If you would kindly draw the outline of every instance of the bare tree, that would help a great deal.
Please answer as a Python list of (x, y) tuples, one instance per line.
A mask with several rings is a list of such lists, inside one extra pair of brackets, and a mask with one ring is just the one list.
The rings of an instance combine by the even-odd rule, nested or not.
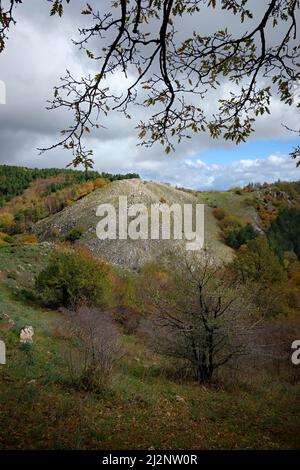
[[(98, 73), (79, 78), (68, 71), (59, 86), (55, 87), (51, 109), (65, 108), (73, 113), (74, 121), (68, 128), (62, 131), (62, 138), (50, 148), (61, 146), (72, 151), (74, 165), (83, 163), (87, 169), (92, 163), (92, 151), (85, 148), (83, 140), (93, 128), (103, 126), (102, 116), (115, 109), (130, 117), (130, 105), (134, 104), (154, 110), (149, 119), (138, 123), (140, 142), (149, 147), (155, 142), (160, 142), (168, 154), (174, 147), (174, 143), (185, 137), (190, 138), (193, 133), (208, 132), (214, 138), (222, 136), (237, 143), (245, 140), (253, 132), (253, 124), (257, 116), (268, 113), (271, 95), (276, 92), (284, 103), (297, 106), (293, 94), (294, 84), (300, 77), (297, 65), (299, 57), (299, 46), (296, 41), (299, 0), (272, 0), (265, 3), (265, 10), (261, 12), (261, 4), (251, 11), (248, 0), (146, 0), (114, 0), (110, 5), (101, 3), (101, 8), (82, 2), (82, 13), (87, 19), (87, 26), (79, 29), (80, 37), (74, 42), (98, 66)], [(244, 31), (233, 34), (225, 27), (208, 34), (204, 33), (203, 13), (209, 11), (212, 15), (220, 8), (239, 18), (245, 25)], [(224, 80), (232, 84), (230, 96), (217, 100), (209, 116), (202, 104), (210, 91), (219, 87)], [(10, 7), (5, 9), (0, 1), (0, 50), (3, 49), (7, 31), (13, 21), (13, 6), (23, 0), (9, 0)], [(125, 92), (117, 95), (111, 88), (110, 77), (117, 72), (124, 73)], [(183, 39), (180, 25), (189, 15), (197, 18), (197, 30), (186, 31)], [(63, 5), (73, 2), (69, 0), (50, 0), (52, 4), (51, 15), (63, 16)], [(270, 32), (276, 27), (276, 39), (270, 39)]]
[(215, 371), (226, 364), (232, 359), (247, 353), (251, 336), (254, 332), (257, 322), (252, 304), (240, 287), (236, 285), (231, 285), (220, 266), (215, 264), (208, 252), (204, 252), (203, 256), (197, 258), (185, 255), (169, 261), (163, 276), (154, 277), (154, 281), (149, 282), (149, 272), (147, 276), (148, 281), (145, 287), (144, 298), (148, 304), (148, 311), (153, 312), (147, 323), (150, 327), (152, 344), (162, 353), (188, 360), (195, 368), (198, 382), (207, 382), (211, 380)]
[(114, 323), (110, 315), (102, 312), (98, 309), (89, 307), (82, 305), (74, 312), (66, 311), (69, 318), (68, 326), (69, 333), (77, 345), (68, 351), (68, 366), (72, 381), (89, 390), (95, 390), (100, 391), (106, 388), (116, 363), (120, 360), (124, 352), (121, 340), (121, 336), (118, 328)]

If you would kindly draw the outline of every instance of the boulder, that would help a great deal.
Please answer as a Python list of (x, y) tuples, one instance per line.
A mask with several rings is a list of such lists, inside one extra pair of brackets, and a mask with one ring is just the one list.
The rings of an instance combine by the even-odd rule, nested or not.
[(27, 343), (33, 343), (34, 330), (32, 326), (25, 326), (20, 332), (20, 343), (26, 344)]

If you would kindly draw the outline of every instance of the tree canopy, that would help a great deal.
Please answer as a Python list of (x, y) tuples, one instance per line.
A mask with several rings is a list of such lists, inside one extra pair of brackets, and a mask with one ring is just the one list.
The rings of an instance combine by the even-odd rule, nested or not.
[[(131, 0), (117, 0), (110, 2), (93, 3), (77, 2), (75, 6), (79, 3), (87, 25), (79, 29), (79, 38), (73, 41), (97, 67), (97, 73), (81, 77), (74, 76), (69, 70), (56, 87), (50, 109), (65, 108), (73, 113), (73, 120), (68, 128), (62, 130), (62, 136), (50, 148), (61, 146), (72, 151), (74, 164), (92, 165), (92, 150), (85, 148), (85, 137), (95, 128), (103, 127), (103, 116), (116, 109), (129, 118), (133, 104), (152, 111), (145, 112), (145, 120), (138, 123), (138, 132), (142, 145), (151, 146), (156, 142), (160, 142), (168, 154), (182, 138), (190, 138), (194, 133), (207, 132), (214, 138), (222, 137), (237, 143), (244, 141), (251, 135), (256, 117), (270, 112), (271, 95), (276, 95), (287, 105), (300, 107), (295, 98), (295, 85), (300, 77), (298, 69), (299, 49), (297, 42), (297, 16), (299, 12), (299, 0), (273, 0), (254, 5), (248, 0)], [(6, 2), (0, 1), (0, 52), (4, 49), (9, 29), (14, 21), (14, 7), (23, 0), (10, 0)], [(206, 34), (207, 14), (212, 20), (220, 8), (239, 20), (244, 26), (233, 33), (225, 26)], [(51, 5), (50, 14), (61, 16), (71, 0), (50, 0)], [(124, 93), (117, 93), (111, 85), (111, 77), (115, 74), (124, 75)], [(191, 29), (184, 28), (184, 21), (191, 16)], [(227, 83), (229, 92), (223, 95), (220, 86)], [(297, 147), (291, 154), (295, 159), (300, 155)], [(216, 96), (208, 97), (212, 91), (216, 92)]]

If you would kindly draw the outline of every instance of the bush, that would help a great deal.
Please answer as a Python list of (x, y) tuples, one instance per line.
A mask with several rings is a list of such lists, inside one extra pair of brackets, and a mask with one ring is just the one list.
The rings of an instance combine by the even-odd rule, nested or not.
[(243, 192), (242, 188), (238, 187), (233, 187), (235, 188), (231, 188), (229, 191), (234, 193), (238, 195), (242, 195), (243, 193)]
[(102, 178), (97, 178), (97, 179), (93, 181), (94, 189), (98, 189), (103, 187), (107, 185), (109, 182), (109, 180)]
[(112, 304), (112, 289), (113, 279), (112, 272), (108, 264), (101, 260), (93, 257), (88, 251), (81, 248), (74, 249), (65, 247), (61, 247), (54, 252), (47, 267), (37, 276), (35, 286), (37, 292), (42, 303), (49, 307), (56, 308), (60, 306), (67, 307), (77, 305), (83, 302), (104, 307)]
[(13, 229), (14, 223), (14, 216), (10, 213), (6, 212), (2, 212), (1, 214), (0, 212), (0, 229), (3, 229), (8, 232)]
[(159, 200), (161, 204), (166, 204), (167, 202), (166, 198), (162, 196), (162, 198), (161, 196)]
[(115, 314), (115, 319), (123, 328), (123, 333), (130, 335), (137, 332), (141, 318), (141, 310), (140, 299), (137, 298), (137, 293), (138, 287), (135, 276), (123, 273), (123, 275), (116, 278), (116, 283), (114, 292), (116, 298), (117, 308)]
[(0, 232), (0, 240), (1, 240), (9, 244), (13, 243), (15, 242), (14, 238), (7, 234), (3, 232)]
[(34, 302), (36, 301), (36, 297), (34, 291), (30, 289), (24, 288), (23, 288), (19, 290), (16, 295), (18, 299), (22, 300), (20, 301), (30, 302)]
[(228, 214), (227, 210), (223, 208), (216, 208), (214, 209), (213, 210), (213, 214), (218, 221), (220, 221), (225, 218)]
[(36, 236), (32, 234), (25, 234), (19, 238), (20, 243), (25, 244), (34, 244), (38, 243), (38, 240)]
[(240, 229), (243, 225), (243, 224), (240, 218), (233, 215), (226, 215), (221, 221), (220, 219), (219, 225), (221, 229), (222, 229), (226, 237), (226, 232), (227, 230), (227, 234), (230, 230), (235, 230)]
[(70, 242), (73, 243), (80, 239), (85, 230), (86, 229), (82, 226), (78, 226), (73, 228), (65, 235), (65, 240)]
[(71, 381), (72, 384), (81, 389), (97, 392), (102, 392), (107, 388), (116, 364), (120, 359), (123, 353), (123, 349), (121, 343), (121, 336), (119, 331), (109, 314), (104, 314), (95, 308), (90, 308), (83, 305), (78, 308), (75, 312), (68, 312), (70, 317), (69, 326), (71, 336), (76, 342), (76, 349), (70, 350), (67, 363)]
[(246, 243), (250, 240), (255, 239), (258, 235), (258, 234), (254, 229), (251, 224), (248, 224), (238, 229), (233, 229), (228, 232), (225, 237), (226, 244), (233, 248), (237, 249), (242, 245)]

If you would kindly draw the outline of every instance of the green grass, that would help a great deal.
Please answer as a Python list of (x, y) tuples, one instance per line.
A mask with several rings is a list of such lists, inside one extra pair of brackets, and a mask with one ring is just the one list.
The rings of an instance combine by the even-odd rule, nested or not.
[[(45, 265), (50, 248), (40, 245), (1, 249), (0, 255), (0, 312), (8, 314), (15, 322), (15, 326), (9, 329), (4, 320), (0, 320), (0, 336), (7, 344), (7, 364), (0, 366), (0, 449), (65, 449), (69, 448), (86, 449), (149, 449), (246, 449), (253, 448), (274, 449), (299, 447), (299, 384), (280, 383), (276, 377), (259, 371), (241, 371), (232, 384), (224, 379), (207, 388), (191, 381), (179, 383), (169, 378), (174, 364), (148, 350), (137, 336), (124, 336), (126, 354), (118, 365), (108, 389), (101, 394), (80, 391), (70, 385), (65, 353), (67, 349), (73, 347), (69, 339), (61, 333), (60, 327), (66, 319), (62, 313), (42, 309), (21, 300), (15, 293), (23, 286), (30, 287), (35, 274)], [(19, 330), (26, 324), (32, 325), (35, 331), (34, 344), (29, 350), (20, 347)], [(16, 280), (6, 276), (7, 272), (16, 272)], [(26, 272), (17, 267), (24, 265)]]
[(51, 249), (51, 247), (47, 244), (19, 245), (10, 245), (0, 248), (0, 281), (10, 287), (18, 290), (18, 288), (25, 288), (31, 286), (34, 276), (46, 265)]
[(204, 192), (198, 193), (198, 197), (202, 202), (207, 204), (211, 207), (219, 207), (227, 209), (231, 214), (240, 217), (245, 220), (256, 221), (256, 213), (254, 208), (249, 202), (254, 201), (255, 197), (255, 193), (248, 193), (236, 194), (232, 192), (219, 192)]

